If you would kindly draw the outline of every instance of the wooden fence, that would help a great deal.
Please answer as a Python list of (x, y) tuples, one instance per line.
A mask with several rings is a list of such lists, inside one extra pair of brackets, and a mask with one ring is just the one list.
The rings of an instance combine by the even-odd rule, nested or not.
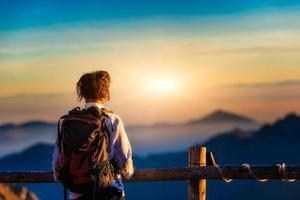
[[(196, 146), (189, 148), (188, 159), (188, 167), (176, 168), (143, 169), (136, 169), (133, 177), (129, 180), (123, 180), (126, 182), (138, 182), (161, 181), (188, 181), (188, 196), (189, 200), (205, 200), (206, 196), (206, 179), (225, 179), (223, 178), (232, 179), (255, 179), (283, 180), (300, 179), (300, 166), (285, 166), (284, 171), (280, 171), (278, 166), (267, 166), (263, 165), (255, 166), (251, 166), (251, 171), (243, 166), (217, 166), (211, 165), (211, 161), (206, 162), (207, 155), (205, 147)], [(53, 179), (52, 172), (0, 172), (0, 183), (51, 183), (55, 182)]]

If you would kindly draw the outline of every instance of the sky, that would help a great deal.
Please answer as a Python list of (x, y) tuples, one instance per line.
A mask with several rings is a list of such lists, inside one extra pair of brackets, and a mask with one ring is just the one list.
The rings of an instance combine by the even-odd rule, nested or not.
[(0, 12), (0, 124), (9, 122), (18, 123), (31, 120), (44, 120), (54, 122), (69, 109), (83, 103), (76, 100), (75, 84), (83, 73), (98, 70), (107, 70), (112, 78), (111, 91), (113, 99), (106, 105), (120, 115), (126, 124), (181, 123), (204, 115), (219, 108), (249, 116), (261, 122), (270, 122), (291, 112), (300, 112), (300, 0), (238, 0), (229, 1), (221, 0), (182, 1), (176, 0), (126, 0), (122, 1), (110, 0), (74, 1), (66, 0), (60, 1), (16, 0), (8, 1), (0, 0), (1, 5)]

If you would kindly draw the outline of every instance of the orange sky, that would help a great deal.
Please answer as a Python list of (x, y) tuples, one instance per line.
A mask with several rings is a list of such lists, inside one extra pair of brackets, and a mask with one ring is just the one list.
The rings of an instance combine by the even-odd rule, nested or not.
[[(152, 18), (126, 22), (113, 21), (104, 29), (84, 23), (53, 27), (33, 28), (1, 32), (0, 63), (0, 124), (6, 122), (18, 122), (38, 119), (54, 121), (67, 110), (76, 104), (75, 83), (83, 73), (95, 70), (108, 70), (112, 77), (112, 101), (107, 105), (121, 115), (128, 124), (149, 124), (157, 122), (183, 122), (203, 115), (217, 108), (221, 108), (241, 113), (262, 121), (271, 121), (291, 111), (300, 112), (300, 20), (298, 12), (284, 10), (280, 12), (252, 12), (236, 15), (205, 17), (187, 17), (176, 23), (168, 19)], [(155, 84), (161, 81), (170, 82), (167, 90)]]

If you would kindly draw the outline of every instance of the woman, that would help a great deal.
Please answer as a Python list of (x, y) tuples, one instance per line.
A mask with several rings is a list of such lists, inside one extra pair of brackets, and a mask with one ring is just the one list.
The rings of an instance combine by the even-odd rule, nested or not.
[[(132, 157), (132, 149), (123, 125), (121, 118), (117, 115), (113, 113), (107, 113), (107, 117), (105, 118), (105, 122), (108, 132), (109, 140), (109, 160), (116, 160), (116, 164), (121, 170), (121, 174), (128, 179), (133, 175), (134, 171)], [(84, 108), (88, 109), (95, 106), (101, 110), (106, 102), (110, 100), (110, 94), (109, 89), (111, 80), (108, 72), (104, 71), (94, 71), (96, 72), (87, 73), (81, 76), (81, 77), (77, 83), (77, 95), (80, 102), (83, 98), (85, 103)], [(120, 173), (112, 182), (109, 187), (99, 189), (96, 195), (97, 199), (114, 200), (125, 199), (124, 187), (121, 178)], [(53, 165), (54, 179), (59, 182), (59, 178), (58, 176), (62, 166), (62, 157), (59, 150), (57, 141), (53, 154), (53, 159), (52, 163)], [(69, 195), (69, 199), (74, 200), (84, 200), (91, 199), (90, 194), (85, 194), (70, 192)]]

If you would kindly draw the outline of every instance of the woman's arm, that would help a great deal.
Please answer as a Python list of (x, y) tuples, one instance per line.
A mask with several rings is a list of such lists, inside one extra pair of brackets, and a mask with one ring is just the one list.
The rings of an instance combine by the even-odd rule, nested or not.
[(128, 138), (122, 121), (120, 117), (119, 116), (116, 122), (117, 123), (117, 138), (114, 147), (115, 157), (116, 155), (118, 164), (122, 171), (121, 172), (123, 176), (127, 179), (131, 178), (134, 172), (133, 162), (132, 157), (132, 149)]

